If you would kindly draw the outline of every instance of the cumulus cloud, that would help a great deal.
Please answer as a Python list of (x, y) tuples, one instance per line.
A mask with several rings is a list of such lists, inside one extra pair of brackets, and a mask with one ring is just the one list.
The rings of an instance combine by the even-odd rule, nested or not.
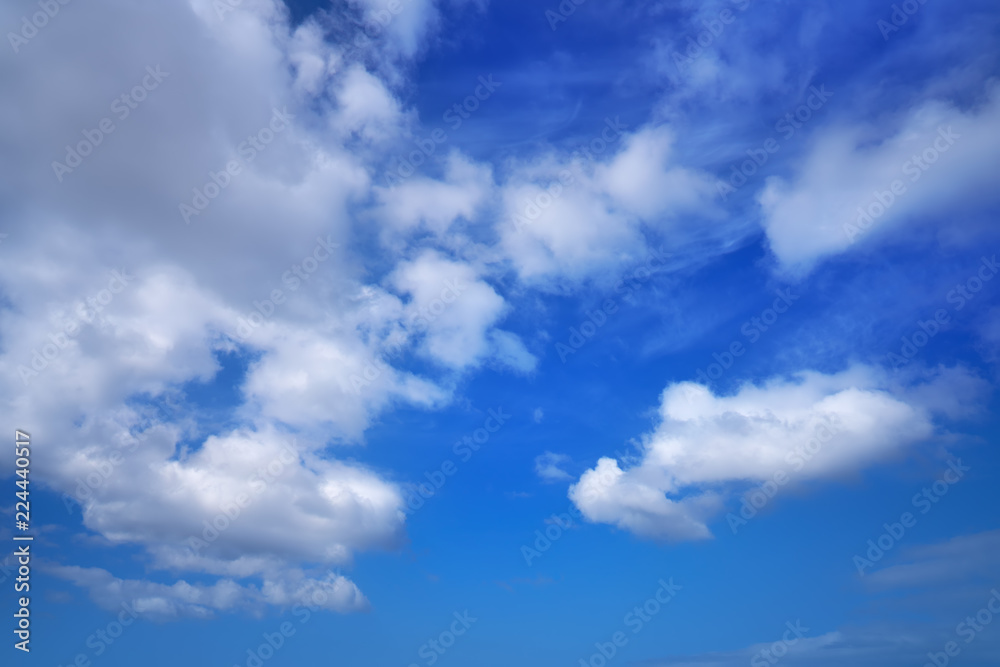
[(704, 172), (678, 163), (672, 152), (674, 134), (667, 126), (651, 126), (628, 132), (617, 119), (609, 119), (593, 140), (603, 147), (598, 154), (584, 148), (570, 155), (553, 152), (523, 164), (516, 164), (501, 188), (502, 211), (498, 227), (502, 249), (516, 268), (521, 279), (531, 285), (545, 287), (597, 278), (644, 254), (648, 233), (668, 233), (672, 245), (679, 246), (689, 237), (691, 222), (719, 215), (713, 200), (716, 180)]
[(624, 470), (614, 458), (602, 458), (570, 488), (570, 497), (590, 520), (614, 525), (653, 539), (693, 539), (710, 537), (707, 519), (721, 508), (728, 486), (769, 480), (779, 470), (804, 480), (857, 470), (934, 434), (934, 413), (945, 414), (952, 406), (926, 402), (933, 395), (946, 395), (952, 385), (962, 386), (968, 381), (965, 373), (941, 373), (922, 383), (935, 385), (933, 392), (908, 393), (871, 367), (855, 366), (834, 375), (805, 370), (789, 378), (774, 378), (760, 385), (746, 384), (731, 396), (719, 396), (703, 385), (685, 382), (670, 385), (662, 392), (657, 429), (642, 437), (642, 460)]
[[(378, 200), (370, 177), (407, 135), (413, 116), (398, 97), (398, 69), (368, 69), (355, 51), (326, 39), (323, 26), (311, 19), (293, 26), (283, 2), (246, 2), (221, 17), (209, 0), (140, 7), (117, 0), (102, 0), (52, 21), (13, 58), (0, 59), (0, 74), (9, 92), (0, 103), (4, 123), (0, 191), (8, 212), (0, 269), (0, 418), (43, 425), (54, 446), (39, 449), (32, 471), (51, 488), (81, 502), (83, 525), (112, 546), (131, 544), (144, 552), (165, 583), (119, 579), (114, 573), (68, 568), (60, 571), (110, 605), (114, 595), (147, 600), (150, 613), (165, 618), (290, 604), (326, 589), (331, 610), (362, 610), (367, 603), (355, 584), (342, 577), (314, 578), (309, 569), (349, 565), (360, 550), (399, 548), (405, 533), (399, 486), (373, 470), (329, 456), (329, 443), (358, 443), (374, 418), (396, 403), (435, 408), (451, 400), (450, 380), (405, 371), (387, 349), (417, 350), (450, 372), (490, 361), (520, 373), (534, 367), (534, 358), (514, 334), (496, 329), (506, 302), (485, 280), (486, 270), (449, 250), (407, 249), (405, 234), (417, 222), (441, 229), (450, 218), (472, 216), (490, 188), (490, 170), (456, 156), (447, 166), (443, 191), (428, 179), (381, 202), (393, 210), (407, 263), (371, 266), (353, 244), (359, 234), (358, 220), (378, 217), (358, 210)], [(216, 381), (224, 354), (248, 361), (245, 376), (238, 378), (231, 426), (203, 424), (197, 410), (162, 410), (157, 406), (186, 403), (185, 388)], [(390, 23), (389, 38), (365, 47), (385, 49), (383, 64), (414, 54), (436, 25), (433, 1), (412, 2)], [(464, 280), (463, 308), (443, 313), (421, 331), (412, 326), (419, 313), (435, 310), (442, 279)], [(0, 23), (18, 25), (22, 10), (4, 4)], [(440, 214), (424, 203), (437, 196), (452, 203)], [(216, 521), (228, 524), (210, 540), (205, 531)], [(31, 99), (39, 111), (30, 113), (17, 100)], [(372, 1), (363, 11), (378, 12), (386, 5)]]
[(473, 265), (451, 260), (434, 251), (425, 251), (412, 261), (402, 262), (388, 279), (389, 285), (409, 298), (404, 310), (407, 324), (421, 339), (420, 350), (427, 356), (450, 368), (457, 369), (477, 365), (488, 355), (519, 370), (529, 370), (534, 367), (534, 359), (515, 335), (493, 329), (508, 309), (505, 300), (484, 280)]

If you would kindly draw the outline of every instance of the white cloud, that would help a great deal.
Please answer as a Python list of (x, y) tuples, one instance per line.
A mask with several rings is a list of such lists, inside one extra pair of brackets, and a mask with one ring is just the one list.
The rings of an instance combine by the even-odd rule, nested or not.
[(676, 163), (671, 152), (675, 135), (667, 126), (649, 126), (631, 133), (620, 127), (617, 120), (609, 119), (595, 141), (607, 141), (602, 153), (564, 155), (552, 152), (527, 163), (513, 165), (511, 174), (501, 188), (502, 207), (498, 227), (502, 248), (526, 284), (544, 288), (604, 278), (645, 253), (647, 233), (667, 234), (672, 247), (680, 245), (690, 239), (698, 221), (717, 218), (719, 213), (714, 203), (716, 180), (705, 173)]
[(534, 359), (515, 335), (492, 329), (508, 310), (505, 301), (479, 274), (472, 265), (451, 260), (434, 251), (425, 251), (414, 260), (401, 263), (388, 279), (390, 286), (409, 297), (405, 310), (405, 317), (412, 333), (421, 337), (420, 349), (427, 356), (450, 368), (459, 369), (477, 365), (488, 356), (495, 355), (497, 360), (522, 372), (534, 369)]
[(413, 177), (392, 188), (377, 188), (377, 194), (382, 204), (376, 215), (385, 226), (391, 229), (413, 229), (422, 225), (436, 234), (443, 235), (455, 221), (461, 218), (472, 220), (480, 207), (491, 193), (493, 185), (491, 171), (487, 166), (474, 164), (456, 151), (452, 151), (446, 158), (444, 180), (440, 181), (418, 176)]
[[(169, 617), (292, 603), (315, 588), (329, 589), (331, 610), (362, 610), (365, 599), (353, 582), (303, 574), (305, 567), (347, 566), (360, 550), (397, 548), (403, 539), (405, 518), (398, 486), (360, 464), (339, 462), (324, 451), (328, 444), (360, 441), (373, 418), (397, 403), (435, 408), (452, 399), (447, 382), (399, 370), (387, 349), (419, 340), (423, 351), (451, 371), (494, 359), (523, 373), (534, 361), (517, 338), (494, 327), (507, 305), (465, 260), (407, 265), (398, 272), (408, 305), (379, 286), (396, 265), (381, 266), (373, 279), (363, 254), (354, 249), (357, 208), (374, 200), (371, 175), (403, 137), (412, 116), (394, 94), (393, 71), (373, 72), (345, 61), (342, 47), (327, 43), (315, 22), (292, 28), (282, 3), (250, 0), (220, 19), (208, 0), (140, 6), (100, 1), (51, 22), (14, 58), (0, 59), (7, 94), (1, 101), (0, 195), (8, 208), (0, 265), (0, 420), (44, 426), (53, 446), (38, 449), (32, 470), (55, 491), (82, 497), (84, 526), (113, 546), (127, 543), (146, 551), (153, 567), (177, 577), (197, 577), (198, 585), (125, 580), (98, 570), (63, 569), (98, 599), (120, 594), (148, 599), (150, 612)], [(208, 433), (194, 411), (159, 411), (146, 405), (184, 404), (183, 385), (214, 380), (222, 351), (252, 356), (233, 417), (239, 425)], [(294, 458), (215, 540), (192, 552), (187, 541), (250, 487), (257, 465), (270, 463), (294, 437)], [(421, 334), (411, 330), (414, 304), (428, 305), (437, 295), (427, 291), (435, 266), (443, 279), (453, 267), (469, 287), (462, 309), (446, 313)], [(472, 215), (489, 186), (489, 170), (455, 158), (448, 173), (455, 215)], [(382, 44), (398, 55), (414, 52), (433, 25), (433, 2), (411, 2), (391, 27), (405, 42)], [(163, 71), (163, 79), (124, 115), (111, 105), (147, 77), (147, 65)], [(84, 141), (84, 159), (59, 181), (51, 164)], [(242, 342), (236, 332), (240, 320), (262, 307), (268, 317)], [(186, 225), (178, 207), (218, 187)], [(311, 258), (317, 236), (339, 245), (320, 263)], [(131, 278), (123, 289), (108, 290), (111, 270), (121, 270)], [(0, 23), (18, 25), (22, 10), (3, 4)], [(276, 109), (291, 119), (280, 132), (268, 127)], [(92, 489), (78, 482), (102, 470), (112, 472)], [(105, 117), (114, 130), (90, 141)], [(121, 448), (138, 431), (146, 436), (136, 447)], [(239, 173), (225, 177), (227, 163), (236, 161)], [(280, 289), (280, 303), (261, 307)], [(34, 111), (15, 101), (33, 99)]]
[[(994, 199), (995, 194), (990, 185), (1000, 151), (1000, 88), (991, 84), (984, 102), (965, 110), (941, 100), (928, 101), (881, 126), (838, 124), (817, 133), (811, 150), (791, 181), (771, 177), (759, 197), (764, 214), (764, 225), (773, 251), (785, 270), (805, 272), (820, 258), (847, 251), (854, 244), (863, 245), (878, 237), (898, 237), (897, 230), (904, 225), (914, 225), (932, 217), (947, 221), (972, 202)], [(901, 184), (896, 194), (891, 191), (893, 180)], [(861, 207), (871, 221), (857, 211)]]
[(572, 479), (571, 475), (564, 470), (561, 466), (571, 462), (571, 458), (567, 455), (547, 451), (535, 458), (535, 471), (542, 480), (549, 482), (554, 482)]
[(611, 198), (623, 208), (648, 222), (655, 223), (662, 216), (669, 218), (685, 213), (710, 212), (714, 207), (715, 179), (705, 173), (671, 164), (671, 151), (676, 138), (668, 127), (646, 127), (625, 138), (623, 150), (606, 165), (601, 165), (596, 171), (596, 178)]
[(859, 469), (934, 434), (933, 413), (949, 411), (952, 406), (925, 403), (933, 395), (948, 395), (953, 385), (967, 385), (965, 373), (942, 373), (928, 380), (935, 391), (910, 393), (889, 381), (881, 372), (860, 365), (832, 375), (806, 370), (789, 379), (774, 378), (759, 386), (747, 384), (732, 396), (718, 396), (702, 385), (686, 382), (669, 385), (662, 394), (657, 429), (643, 437), (643, 457), (637, 465), (623, 470), (615, 459), (603, 458), (570, 489), (570, 497), (590, 520), (616, 525), (644, 536), (659, 539), (691, 539), (711, 536), (705, 521), (721, 507), (721, 495), (729, 483), (763, 482), (780, 470), (797, 479), (825, 477)]
[(105, 610), (123, 612), (161, 621), (188, 617), (201, 618), (211, 617), (218, 612), (261, 608), (265, 604), (288, 608), (298, 605), (344, 613), (368, 610), (369, 603), (354, 584), (342, 576), (331, 573), (321, 579), (310, 578), (297, 570), (282, 573), (279, 579), (266, 582), (261, 588), (242, 586), (227, 578), (211, 585), (193, 584), (181, 580), (169, 585), (141, 580), (123, 580), (100, 568), (85, 568), (74, 566), (58, 566), (51, 569), (53, 573), (88, 590), (93, 600)]

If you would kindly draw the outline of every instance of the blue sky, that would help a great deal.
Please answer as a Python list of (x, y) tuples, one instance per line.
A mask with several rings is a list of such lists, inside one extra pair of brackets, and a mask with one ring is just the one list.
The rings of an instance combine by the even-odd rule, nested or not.
[[(50, 5), (22, 0), (0, 8), (8, 44), (0, 60), (0, 171), (0, 423), (31, 433), (31, 654), (13, 648), (14, 572), (0, 559), (9, 664), (82, 665), (476, 665), (809, 666), (996, 665), (1000, 652), (998, 401), (1000, 318), (996, 175), (1000, 160), (1000, 14), (992, 2), (550, 2), (468, 0), (165, 2), (143, 7), (115, 0)], [(14, 456), (0, 457), (5, 489), (0, 539), (14, 545)]]

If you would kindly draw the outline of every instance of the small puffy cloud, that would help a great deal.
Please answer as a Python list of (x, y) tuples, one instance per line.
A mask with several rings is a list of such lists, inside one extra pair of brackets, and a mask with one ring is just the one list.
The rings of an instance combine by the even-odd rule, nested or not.
[(541, 479), (547, 482), (555, 482), (572, 479), (571, 475), (560, 467), (571, 462), (571, 458), (567, 455), (547, 451), (535, 458), (535, 471)]
[(615, 459), (603, 458), (570, 489), (570, 497), (590, 520), (613, 524), (643, 536), (659, 539), (689, 539), (710, 537), (706, 521), (720, 506), (729, 485), (766, 481), (780, 470), (797, 479), (825, 477), (860, 469), (934, 434), (933, 415), (947, 413), (952, 407), (947, 400), (940, 407), (931, 401), (932, 396), (947, 396), (954, 386), (968, 385), (966, 373), (942, 372), (922, 384), (934, 386), (932, 391), (896, 387), (877, 369), (857, 365), (834, 375), (805, 370), (790, 378), (774, 378), (761, 385), (746, 384), (731, 396), (719, 396), (704, 386), (688, 382), (672, 384), (662, 394), (657, 428), (643, 437), (642, 458), (636, 465), (623, 469)]

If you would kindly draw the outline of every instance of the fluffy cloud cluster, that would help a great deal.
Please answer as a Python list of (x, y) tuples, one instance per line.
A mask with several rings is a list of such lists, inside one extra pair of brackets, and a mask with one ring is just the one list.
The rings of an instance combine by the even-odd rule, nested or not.
[(709, 538), (708, 519), (721, 508), (730, 487), (741, 483), (764, 482), (780, 471), (800, 480), (830, 476), (857, 470), (934, 434), (934, 414), (949, 414), (954, 406), (936, 403), (934, 396), (978, 391), (980, 382), (961, 371), (946, 371), (909, 389), (893, 385), (878, 370), (858, 365), (835, 375), (806, 370), (789, 379), (775, 378), (759, 386), (747, 384), (732, 396), (718, 396), (702, 385), (686, 382), (669, 385), (662, 395), (657, 428), (642, 438), (642, 459), (637, 465), (623, 469), (614, 458), (602, 458), (570, 488), (570, 498), (590, 520), (614, 525), (649, 538), (675, 540)]
[[(337, 45), (316, 19), (295, 27), (281, 2), (247, 2), (222, 13), (208, 0), (140, 8), (114, 0), (67, 7), (0, 69), (11, 93), (0, 104), (6, 123), (1, 192), (9, 211), (1, 261), (0, 413), (5, 421), (46, 427), (32, 470), (51, 489), (80, 503), (85, 527), (111, 545), (138, 545), (152, 567), (173, 576), (221, 577), (214, 585), (133, 581), (99, 570), (56, 568), (104, 605), (139, 598), (141, 610), (164, 618), (264, 606), (289, 606), (323, 590), (332, 611), (358, 611), (368, 604), (356, 585), (342, 576), (316, 574), (350, 564), (356, 551), (398, 548), (405, 533), (398, 485), (361, 465), (331, 459), (328, 444), (358, 442), (373, 419), (397, 403), (437, 408), (450, 400), (453, 375), (491, 360), (522, 373), (534, 369), (535, 359), (516, 335), (498, 328), (509, 307), (490, 283), (491, 271), (464, 248), (410, 246), (408, 232), (419, 223), (443, 231), (454, 217), (472, 218), (493, 186), (489, 168), (454, 154), (444, 187), (425, 178), (391, 195), (372, 190), (372, 173), (409, 138), (414, 117), (398, 98), (399, 63), (413, 55), (436, 24), (437, 11), (431, 1), (407, 2), (378, 38)], [(210, 431), (194, 411), (157, 408), (187, 404), (183, 388), (214, 381), (225, 353), (251, 360), (237, 392), (236, 425)], [(378, 219), (396, 259), (372, 272), (363, 253), (353, 251), (361, 220)], [(427, 377), (399, 370), (388, 348), (427, 356), (435, 364)], [(20, 9), (4, 6), (0, 24), (17, 25)], [(361, 10), (376, 22), (387, 4), (372, 1)], [(148, 68), (162, 73), (156, 86), (143, 84)], [(447, 281), (456, 281), (457, 300), (442, 297)], [(38, 114), (13, 99), (32, 99)]]

